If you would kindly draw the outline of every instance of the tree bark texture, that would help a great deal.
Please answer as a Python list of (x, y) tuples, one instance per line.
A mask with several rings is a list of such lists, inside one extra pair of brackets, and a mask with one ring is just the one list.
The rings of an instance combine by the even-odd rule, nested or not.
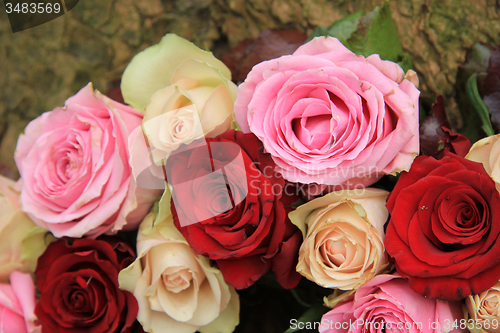
[[(327, 26), (349, 14), (360, 10), (366, 14), (385, 0), (162, 0), (81, 0), (75, 8), (65, 15), (45, 24), (13, 34), (5, 10), (0, 9), (0, 162), (16, 172), (13, 156), (18, 136), (29, 121), (44, 112), (63, 105), (65, 100), (91, 81), (98, 90), (106, 92), (110, 83), (119, 79), (128, 62), (137, 52), (159, 41), (165, 33), (173, 32), (194, 42), (201, 47), (210, 49), (219, 57), (233, 46), (246, 39), (255, 38), (264, 30), (288, 27), (309, 33), (317, 26)], [(456, 108), (454, 86), (458, 65), (464, 61), (467, 49), (477, 42), (492, 46), (500, 44), (500, 0), (389, 0), (390, 7), (404, 50), (410, 54), (414, 67), (420, 77), (422, 95), (444, 94), (451, 116), (452, 127), (459, 129), (463, 122)]]

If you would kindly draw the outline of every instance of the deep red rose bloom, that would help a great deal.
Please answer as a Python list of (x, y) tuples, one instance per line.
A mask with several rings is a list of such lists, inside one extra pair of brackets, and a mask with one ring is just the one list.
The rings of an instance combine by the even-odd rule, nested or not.
[[(226, 281), (238, 289), (248, 288), (267, 272), (271, 270), (276, 274), (277, 280), (284, 288), (292, 288), (296, 286), (301, 277), (295, 270), (302, 236), (298, 228), (291, 223), (287, 215), (290, 209), (284, 207), (297, 200), (296, 193), (285, 193), (284, 189), (285, 183), (281, 175), (274, 172), (275, 165), (270, 156), (264, 153), (262, 144), (254, 135), (230, 130), (216, 137), (196, 142), (168, 158), (166, 168), (167, 180), (172, 187), (172, 212), (175, 225), (179, 229), (195, 252), (215, 260)], [(291, 192), (296, 188), (290, 187)]]
[(385, 244), (388, 254), (394, 258), (397, 270), (403, 276), (408, 278), (410, 286), (414, 291), (428, 297), (449, 300), (458, 300), (472, 294), (477, 294), (493, 286), (500, 278), (500, 196), (493, 181), (483, 168), (482, 164), (471, 161), (450, 153), (445, 153), (444, 157), (440, 160), (425, 156), (418, 157), (413, 163), (409, 172), (402, 173), (394, 189), (388, 197), (387, 207), (391, 215), (386, 232)]
[(35, 273), (37, 287), (40, 293), (40, 300), (35, 309), (35, 313), (41, 323), (43, 333), (61, 332), (68, 333), (82, 332), (99, 333), (112, 333), (125, 332), (135, 321), (138, 311), (138, 304), (132, 293), (118, 289), (118, 274), (120, 270), (132, 263), (135, 257), (133, 250), (126, 243), (111, 237), (106, 237), (102, 240), (86, 239), (61, 239), (49, 244), (45, 252), (40, 256)]

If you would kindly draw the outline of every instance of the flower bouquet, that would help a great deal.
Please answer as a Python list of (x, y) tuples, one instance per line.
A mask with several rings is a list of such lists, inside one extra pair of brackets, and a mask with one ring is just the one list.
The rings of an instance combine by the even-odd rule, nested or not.
[[(450, 128), (441, 95), (428, 111), (419, 99), (419, 79), (398, 40), (386, 5), (368, 14), (355, 13), (326, 28), (319, 28), (292, 50), (278, 49), (270, 59), (259, 59), (246, 70), (231, 51), (222, 60), (175, 34), (166, 34), (160, 42), (135, 55), (123, 73), (117, 101), (98, 92), (90, 82), (61, 106), (31, 121), (18, 140), (14, 158), (21, 177), (16, 181), (0, 176), (0, 248), (0, 332), (127, 332), (222, 333), (255, 331), (288, 333), (301, 331), (338, 332), (496, 332), (500, 330), (500, 209), (499, 142), (500, 51), (477, 45), (473, 51), (487, 53), (480, 75), (469, 73), (463, 96), (482, 126), (467, 133), (476, 143)], [(280, 313), (277, 327), (266, 321), (265, 313)], [(232, 73), (244, 82), (232, 82)]]

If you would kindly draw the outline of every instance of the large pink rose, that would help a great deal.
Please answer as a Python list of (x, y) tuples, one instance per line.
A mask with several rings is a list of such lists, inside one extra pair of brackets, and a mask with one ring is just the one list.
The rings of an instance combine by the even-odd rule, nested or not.
[(356, 55), (343, 46), (337, 39), (330, 37), (318, 37), (304, 45), (291, 55), (263, 62), (254, 67), (243, 84), (239, 86), (235, 108), (236, 120), (244, 132), (252, 132), (257, 135), (278, 166), (278, 170), (287, 180), (296, 182), (354, 186), (372, 184), (384, 174), (408, 170), (414, 158), (419, 153), (418, 120), (418, 102), (419, 92), (413, 83), (419, 83), (413, 70), (405, 74), (399, 65), (389, 61), (382, 61), (378, 55), (372, 55), (367, 58)]
[(15, 271), (10, 274), (10, 280), (11, 284), (0, 283), (0, 332), (25, 333), (41, 333), (41, 327), (35, 324), (36, 318), (34, 311), (36, 299), (35, 298), (35, 287), (31, 275)]
[(133, 109), (112, 100), (102, 95), (89, 84), (68, 100), (63, 108), (59, 107), (43, 114), (28, 124), (23, 135), (18, 140), (15, 156), (15, 160), (23, 181), (21, 199), (23, 210), (28, 213), (35, 223), (49, 230), (57, 237), (67, 236), (80, 237), (84, 235), (95, 237), (104, 233), (115, 233), (119, 230), (128, 230), (136, 228), (148, 211), (154, 198), (154, 192), (136, 187), (129, 164), (128, 135), (132, 130), (141, 125), (142, 115)]
[(400, 276), (390, 275), (378, 275), (362, 286), (351, 296), (335, 305), (333, 309), (323, 316), (319, 332), (324, 333), (362, 333), (389, 332), (412, 333), (426, 333), (467, 332), (466, 325), (460, 302), (448, 302), (432, 299), (427, 299), (411, 290), (408, 285), (408, 281)]

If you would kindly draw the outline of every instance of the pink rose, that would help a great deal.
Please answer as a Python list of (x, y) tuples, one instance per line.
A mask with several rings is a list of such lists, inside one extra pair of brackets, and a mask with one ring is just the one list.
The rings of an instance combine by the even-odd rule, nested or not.
[(10, 274), (10, 280), (11, 284), (0, 283), (0, 332), (31, 333), (41, 333), (41, 328), (35, 325), (36, 316), (34, 315), (35, 301), (35, 287), (31, 275), (15, 271)]
[(372, 55), (367, 58), (356, 55), (343, 46), (337, 39), (330, 37), (318, 37), (305, 44), (292, 54), (258, 64), (252, 69), (244, 83), (239, 86), (235, 109), (236, 120), (244, 132), (252, 132), (257, 135), (278, 166), (278, 170), (287, 180), (296, 182), (354, 186), (372, 184), (384, 174), (408, 170), (419, 149), (418, 122), (418, 102), (419, 92), (415, 86), (418, 82), (415, 72), (409, 70), (406, 76), (400, 66), (390, 61), (382, 61), (378, 55)]
[(23, 135), (18, 140), (15, 156), (15, 160), (23, 181), (21, 196), (22, 206), (36, 224), (51, 231), (56, 237), (68, 236), (73, 237), (89, 236), (94, 237), (104, 233), (115, 233), (119, 230), (130, 230), (136, 228), (147, 213), (157, 192), (136, 187), (129, 164), (128, 135), (132, 130), (141, 125), (142, 115), (133, 109), (112, 100), (102, 95), (89, 84), (68, 100), (63, 108), (59, 107), (43, 114), (28, 124)]
[(466, 325), (460, 302), (448, 302), (432, 299), (427, 299), (411, 290), (406, 279), (393, 275), (378, 275), (362, 286), (352, 295), (336, 304), (334, 308), (323, 316), (319, 332), (337, 333), (346, 332), (352, 333), (371, 332), (446, 333), (451, 331), (458, 326), (455, 332), (467, 332)]

